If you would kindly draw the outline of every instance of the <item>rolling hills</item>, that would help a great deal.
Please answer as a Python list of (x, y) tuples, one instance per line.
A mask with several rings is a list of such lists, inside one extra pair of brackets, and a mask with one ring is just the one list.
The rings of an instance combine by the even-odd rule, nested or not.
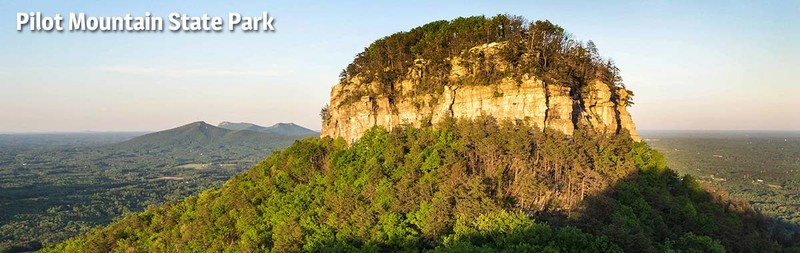
[(127, 213), (141, 211), (146, 207), (180, 199), (221, 184), (232, 176), (254, 165), (272, 152), (308, 136), (304, 135), (286, 135), (245, 130), (238, 131), (220, 128), (201, 122), (196, 122), (155, 133), (89, 133), (0, 135), (0, 226), (0, 252), (24, 252), (36, 250), (44, 245), (52, 245), (73, 236), (84, 233), (97, 226), (107, 224)]
[(163, 150), (201, 148), (217, 148), (246, 147), (258, 149), (265, 149), (275, 144), (286, 145), (299, 138), (318, 135), (318, 133), (310, 130), (301, 133), (299, 129), (306, 129), (292, 124), (295, 128), (284, 129), (279, 127), (271, 128), (266, 128), (251, 124), (245, 129), (232, 129), (217, 127), (204, 122), (200, 121), (181, 126), (176, 128), (148, 134), (114, 145), (115, 148), (143, 151), (153, 149)]

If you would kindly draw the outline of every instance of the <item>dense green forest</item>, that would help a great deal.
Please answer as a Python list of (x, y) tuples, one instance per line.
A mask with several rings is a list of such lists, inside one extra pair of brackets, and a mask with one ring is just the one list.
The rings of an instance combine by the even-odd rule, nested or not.
[(344, 251), (367, 252), (404, 251), (462, 252), (738, 252), (776, 252), (792, 243), (769, 230), (765, 217), (759, 215), (746, 203), (730, 199), (722, 191), (704, 186), (691, 176), (680, 177), (667, 167), (663, 155), (644, 144), (633, 142), (628, 135), (601, 135), (579, 128), (572, 137), (550, 131), (484, 118), (476, 121), (447, 121), (434, 128), (396, 128), (390, 132), (376, 126), (350, 147), (342, 139), (312, 138), (297, 142), (283, 151), (276, 152), (250, 170), (236, 176), (222, 186), (182, 200), (134, 214), (48, 249), (43, 252), (255, 252)]
[(108, 224), (126, 214), (142, 211), (148, 206), (156, 206), (168, 201), (176, 201), (209, 188), (219, 186), (233, 175), (253, 166), (273, 150), (285, 147), (304, 136), (286, 135), (221, 129), (201, 122), (196, 122), (177, 128), (140, 136), (144, 133), (18, 134), (0, 136), (0, 227), (0, 252), (12, 252), (36, 250), (44, 245), (52, 245), (100, 226)]
[[(372, 90), (360, 90), (347, 95), (352, 97), (343, 101), (356, 101), (363, 95), (379, 95), (397, 98), (395, 87), (400, 79), (406, 76), (410, 69), (418, 69), (421, 82), (415, 86), (417, 94), (426, 94), (441, 90), (442, 86), (454, 84), (450, 77), (452, 67), (451, 60), (455, 57), (473, 60), (464, 62), (473, 73), (469, 73), (468, 79), (458, 80), (458, 85), (489, 84), (506, 77), (518, 78), (526, 74), (531, 74), (551, 84), (572, 87), (573, 96), (580, 96), (589, 82), (595, 80), (600, 80), (610, 85), (612, 89), (625, 89), (618, 69), (611, 60), (602, 58), (593, 42), (589, 41), (585, 43), (576, 39), (562, 28), (548, 21), (540, 21), (530, 22), (519, 16), (499, 15), (490, 18), (482, 16), (462, 17), (450, 21), (440, 20), (403, 32), (399, 32), (375, 41), (355, 58), (340, 74), (341, 82), (348, 83), (357, 78), (362, 83), (377, 82), (381, 88), (377, 94), (363, 94), (363, 92), (377, 92)], [(508, 67), (500, 68), (496, 61), (488, 60), (486, 54), (471, 55), (467, 49), (487, 43), (502, 42), (499, 54), (499, 62), (508, 63)]]

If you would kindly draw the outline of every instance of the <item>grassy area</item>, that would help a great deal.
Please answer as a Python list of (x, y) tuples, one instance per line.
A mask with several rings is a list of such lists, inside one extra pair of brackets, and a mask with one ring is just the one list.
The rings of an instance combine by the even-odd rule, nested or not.
[(190, 164), (185, 164), (177, 166), (176, 167), (176, 168), (183, 169), (197, 169), (195, 170), (203, 169), (207, 169), (212, 164), (208, 163), (188, 163)]

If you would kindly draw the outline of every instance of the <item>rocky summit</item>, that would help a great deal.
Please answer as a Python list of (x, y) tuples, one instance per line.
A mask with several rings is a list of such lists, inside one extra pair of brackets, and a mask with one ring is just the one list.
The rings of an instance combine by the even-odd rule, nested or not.
[[(518, 78), (507, 77), (491, 83), (458, 83), (476, 71), (469, 70), (478, 63), (489, 60), (497, 69), (513, 68), (512, 63), (504, 62), (501, 57), (494, 57), (505, 44), (501, 43), (490, 43), (472, 48), (461, 55), (450, 59), (449, 85), (444, 85), (442, 89), (424, 94), (416, 92), (427, 62), (419, 58), (405, 76), (392, 86), (392, 95), (380, 94), (380, 83), (373, 81), (365, 84), (358, 75), (332, 87), (329, 113), (323, 123), (322, 136), (342, 137), (349, 142), (357, 140), (367, 130), (376, 125), (390, 129), (400, 125), (409, 124), (417, 127), (436, 124), (447, 117), (471, 119), (482, 116), (491, 116), (500, 120), (518, 120), (541, 129), (550, 128), (571, 136), (576, 127), (584, 125), (594, 130), (611, 134), (627, 131), (635, 141), (639, 141), (634, 122), (627, 110), (631, 94), (628, 90), (597, 80), (590, 82), (579, 95), (570, 87), (547, 82), (531, 73), (527, 73)], [(354, 98), (353, 94), (367, 94)]]

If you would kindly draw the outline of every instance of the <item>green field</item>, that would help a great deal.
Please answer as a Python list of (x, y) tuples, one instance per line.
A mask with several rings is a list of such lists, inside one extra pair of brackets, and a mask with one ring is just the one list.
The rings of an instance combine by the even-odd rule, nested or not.
[(203, 169), (210, 168), (208, 167), (212, 165), (211, 164), (201, 163), (187, 163), (189, 164), (184, 164), (177, 166), (176, 167), (176, 168), (181, 169)]

